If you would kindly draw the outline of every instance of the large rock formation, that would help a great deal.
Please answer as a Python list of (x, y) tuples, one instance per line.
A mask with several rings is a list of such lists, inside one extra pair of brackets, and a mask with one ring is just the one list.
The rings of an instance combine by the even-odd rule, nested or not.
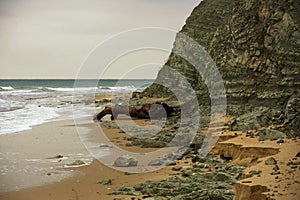
[(107, 115), (111, 115), (111, 120), (115, 119), (121, 114), (129, 115), (130, 117), (140, 119), (160, 119), (165, 117), (169, 117), (174, 113), (176, 109), (167, 105), (167, 104), (163, 103), (155, 102), (157, 103), (149, 104), (144, 104), (139, 108), (134, 107), (126, 105), (121, 105), (107, 106), (100, 112), (94, 116), (94, 120), (98, 120), (100, 121), (103, 117)]
[[(186, 25), (180, 31), (192, 38), (205, 48), (216, 64), (223, 78), (226, 90), (229, 114), (240, 115), (252, 111), (258, 107), (272, 108), (262, 125), (271, 125), (273, 118), (279, 119), (282, 129), (289, 130), (299, 133), (300, 127), (299, 106), (300, 76), (300, 4), (298, 0), (204, 0), (194, 9), (191, 15), (186, 21)], [(197, 94), (200, 104), (210, 104), (209, 95), (205, 84), (193, 66), (176, 54), (172, 52), (166, 64), (185, 76)], [(142, 93), (146, 96), (172, 96), (172, 92), (160, 85), (154, 83)], [(181, 85), (168, 71), (164, 66), (156, 77), (159, 82), (171, 82), (176, 85)]]

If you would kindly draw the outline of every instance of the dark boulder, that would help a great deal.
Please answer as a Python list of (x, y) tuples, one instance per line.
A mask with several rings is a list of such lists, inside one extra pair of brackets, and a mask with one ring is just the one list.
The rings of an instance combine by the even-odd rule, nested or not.
[(107, 106), (100, 112), (94, 116), (94, 120), (101, 120), (104, 116), (109, 115), (111, 115), (111, 119), (113, 120), (117, 118), (119, 114), (124, 114), (129, 116), (133, 118), (142, 119), (160, 119), (165, 117), (169, 117), (174, 112), (173, 107), (168, 106), (166, 103), (155, 102), (157, 103), (149, 104), (145, 104), (138, 108), (131, 106), (125, 105), (121, 105)]

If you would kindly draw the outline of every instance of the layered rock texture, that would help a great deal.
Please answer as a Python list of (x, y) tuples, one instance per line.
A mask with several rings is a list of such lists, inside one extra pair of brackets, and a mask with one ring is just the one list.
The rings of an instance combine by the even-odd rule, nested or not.
[[(260, 125), (265, 126), (272, 125), (274, 120), (281, 129), (293, 134), (299, 134), (300, 126), (300, 106), (299, 102), (300, 80), (300, 1), (294, 0), (204, 0), (195, 8), (180, 32), (192, 38), (204, 47), (215, 63), (223, 79), (226, 91), (227, 101), (227, 110), (229, 114), (240, 115), (251, 112), (258, 112), (257, 108), (262, 111), (258, 115)], [(166, 67), (169, 66), (184, 75), (196, 93), (200, 104), (205, 105), (210, 103), (209, 93), (203, 80), (192, 65), (175, 53), (171, 53), (170, 57), (158, 75), (157, 81), (161, 83), (171, 83), (175, 85), (182, 85), (179, 80), (175, 79)], [(174, 94), (165, 87), (155, 83), (143, 92), (144, 96), (174, 97)]]

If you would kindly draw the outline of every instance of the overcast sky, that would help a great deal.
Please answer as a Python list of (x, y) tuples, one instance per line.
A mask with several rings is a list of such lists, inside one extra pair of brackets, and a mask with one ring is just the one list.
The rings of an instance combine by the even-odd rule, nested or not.
[[(80, 66), (91, 50), (100, 43), (106, 39), (122, 31), (140, 27), (163, 27), (178, 30), (184, 25), (186, 19), (190, 14), (194, 7), (199, 4), (200, 0), (113, 0), (20, 0), (0, 0), (0, 78), (75, 78)], [(147, 76), (144, 72), (137, 73), (138, 78), (154, 78), (157, 71), (157, 67), (150, 68)], [(105, 78), (117, 78), (122, 75), (112, 72), (108, 72)], [(163, 54), (154, 58), (154, 62), (164, 62), (166, 54)]]

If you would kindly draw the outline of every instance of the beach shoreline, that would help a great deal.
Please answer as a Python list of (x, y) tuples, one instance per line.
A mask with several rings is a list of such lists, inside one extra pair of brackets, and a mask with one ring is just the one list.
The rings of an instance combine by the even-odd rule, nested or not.
[[(76, 161), (82, 161), (86, 165), (91, 164), (95, 159), (88, 151), (80, 137), (79, 131), (83, 131), (85, 134), (94, 133), (91, 135), (96, 135), (99, 127), (98, 124), (93, 121), (92, 117), (94, 113), (90, 113), (89, 116), (81, 115), (76, 112), (76, 104), (74, 108), (69, 107), (67, 113), (62, 113), (58, 116), (43, 122), (31, 126), (21, 131), (16, 131), (12, 133), (0, 134), (0, 161), (1, 165), (0, 172), (0, 192), (18, 191), (27, 188), (50, 184), (61, 181), (67, 178), (74, 176), (74, 172), (79, 166), (72, 164)], [(94, 108), (94, 112), (100, 109), (104, 105), (117, 98), (127, 97), (130, 95), (126, 93), (124, 94), (103, 94), (85, 98), (90, 102), (92, 98), (98, 105)]]
[(68, 164), (72, 163), (77, 160), (81, 160), (87, 164), (91, 163), (93, 159), (88, 153), (78, 137), (73, 120), (58, 120), (33, 126), (32, 129), (14, 133), (0, 135), (1, 161), (1, 191), (19, 190), (23, 188), (42, 185), (60, 181), (66, 178), (73, 176), (73, 172), (70, 170), (65, 170)]
[[(97, 131), (98, 124), (93, 122), (75, 125), (74, 120), (60, 120), (33, 126), (31, 130), (27, 130), (12, 134), (0, 135), (1, 147), (1, 153), (6, 155), (15, 153), (13, 160), (4, 162), (4, 158), (1, 158), (2, 168), (6, 165), (13, 163), (14, 167), (10, 169), (17, 169), (20, 173), (6, 172), (1, 179), (2, 187), (0, 194), (0, 199), (77, 199), (76, 196), (80, 196), (84, 199), (113, 199), (113, 195), (106, 194), (122, 185), (128, 185), (133, 186), (134, 184), (148, 180), (154, 180), (168, 177), (172, 170), (169, 168), (163, 168), (157, 171), (127, 175), (123, 171), (118, 171), (101, 163), (89, 154), (82, 142), (77, 132), (76, 126), (84, 128), (89, 132)], [(85, 162), (87, 166), (64, 167), (77, 160), (81, 160)], [(21, 170), (24, 169), (24, 160), (28, 160), (28, 168), (35, 168), (40, 170), (30, 172)], [(96, 183), (106, 179), (112, 179), (113, 185), (104, 186)], [(118, 130), (111, 129), (106, 131), (112, 138), (118, 136)], [(139, 147), (122, 147), (128, 150), (138, 152)], [(151, 149), (143, 149), (143, 151), (151, 151)]]

